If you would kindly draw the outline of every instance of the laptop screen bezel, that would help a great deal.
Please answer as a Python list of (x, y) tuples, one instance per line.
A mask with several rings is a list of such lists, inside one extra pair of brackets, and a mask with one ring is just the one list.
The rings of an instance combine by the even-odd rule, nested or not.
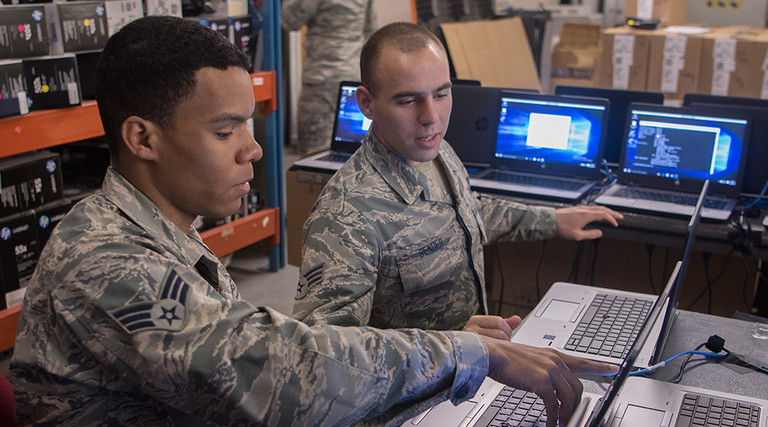
[(336, 105), (334, 117), (333, 131), (331, 137), (331, 150), (335, 152), (350, 153), (354, 153), (362, 144), (362, 139), (360, 142), (340, 141), (336, 140), (338, 130), (341, 98), (345, 87), (354, 87), (355, 91), (361, 84), (360, 82), (352, 81), (342, 81), (339, 85), (336, 100)]
[[(602, 98), (572, 97), (552, 95), (546, 95), (506, 90), (502, 90), (499, 95), (497, 102), (497, 123), (496, 140), (493, 145), (491, 162), (491, 166), (497, 169), (553, 175), (567, 177), (580, 177), (594, 180), (600, 176), (602, 168), (602, 154), (605, 142), (605, 137), (610, 105), (609, 100)], [(601, 107), (605, 108), (604, 116), (601, 122), (600, 139), (598, 151), (594, 160), (596, 167), (592, 169), (582, 167), (572, 163), (558, 162), (548, 162), (544, 164), (522, 160), (496, 157), (496, 153), (498, 141), (498, 128), (500, 121), (502, 103), (504, 98), (513, 98), (525, 100), (548, 102), (558, 102), (596, 107)]]
[(619, 166), (617, 170), (617, 181), (623, 185), (636, 186), (691, 193), (697, 193), (705, 179), (700, 179), (681, 177), (677, 179), (670, 178), (666, 179), (651, 175), (647, 176), (625, 172), (627, 145), (632, 119), (633, 111), (638, 110), (653, 112), (703, 116), (717, 118), (746, 120), (742, 146), (742, 152), (736, 177), (736, 186), (720, 184), (713, 179), (709, 191), (710, 195), (732, 198), (736, 198), (740, 194), (743, 183), (748, 147), (751, 136), (752, 115), (745, 111), (730, 111), (705, 107), (695, 107), (691, 106), (677, 107), (643, 103), (633, 103), (628, 107)]

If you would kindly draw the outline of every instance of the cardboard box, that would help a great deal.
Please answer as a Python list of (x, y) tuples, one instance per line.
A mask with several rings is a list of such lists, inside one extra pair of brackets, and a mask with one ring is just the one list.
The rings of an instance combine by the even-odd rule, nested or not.
[(246, 0), (226, 0), (227, 10), (227, 15), (230, 17), (234, 17), (246, 15), (248, 14), (248, 4)]
[(60, 55), (46, 57), (23, 59), (23, 65), (27, 87), (27, 94), (30, 111), (37, 110), (68, 107), (82, 104), (79, 83), (79, 76), (76, 59), (73, 54)]
[(21, 304), (26, 288), (38, 261), (40, 249), (36, 229), (34, 212), (30, 210), (0, 219), (0, 291), (4, 297), (0, 299), (0, 310)]
[(736, 55), (737, 35), (750, 29), (748, 27), (740, 26), (730, 26), (728, 27), (713, 27), (709, 33), (700, 35), (701, 40), (701, 53), (698, 89), (698, 93), (720, 95), (725, 96), (729, 95), (731, 83), (731, 73), (736, 69)]
[(41, 206), (45, 204), (62, 198), (63, 191), (60, 161), (58, 154), (44, 151), (0, 159), (0, 217), (8, 216)]
[(442, 29), (457, 77), (463, 79), (479, 80), (483, 86), (542, 90), (529, 41), (520, 17), (504, 19), (448, 23), (440, 24)]
[(562, 27), (560, 40), (553, 50), (551, 65), (551, 88), (550, 93), (554, 93), (554, 88), (558, 85), (587, 86), (592, 87), (598, 85), (600, 72), (600, 60), (602, 53), (602, 27), (598, 24), (571, 22), (565, 22)]
[(686, 93), (695, 93), (698, 89), (702, 39), (694, 36), (688, 36), (675, 32), (670, 32), (663, 29), (650, 32), (650, 46), (647, 76), (647, 91), (664, 93), (666, 99), (682, 100)]
[(625, 5), (625, 18), (630, 17), (645, 19), (658, 19), (663, 26), (684, 24), (686, 22), (687, 6), (687, 0), (626, 0)]
[(213, 16), (211, 17), (200, 17), (196, 18), (200, 24), (213, 30), (220, 34), (224, 37), (230, 40), (229, 21), (229, 17), (219, 16)]
[(6, 6), (0, 7), (0, 59), (18, 58), (45, 55), (49, 54), (48, 26), (44, 9), (42, 5), (26, 5), (22, 6)]
[(108, 0), (104, 2), (106, 15), (108, 36), (115, 34), (123, 27), (129, 23), (144, 16), (143, 5), (141, 0)]
[(0, 117), (6, 117), (27, 114), (29, 111), (27, 102), (26, 87), (26, 81), (24, 77), (23, 66), (21, 60), (9, 60), (5, 61), (0, 61)]
[(286, 173), (286, 247), (288, 264), (297, 266), (301, 265), (302, 248), (303, 226), (317, 198), (332, 174), (304, 170), (292, 166)]
[(35, 217), (35, 222), (37, 229), (38, 243), (41, 251), (47, 242), (54, 228), (67, 214), (73, 205), (71, 199), (62, 199), (44, 205), (38, 208), (34, 209)]
[(603, 33), (602, 52), (600, 80), (600, 86), (605, 88), (646, 91), (647, 69), (650, 47), (650, 38), (647, 31), (637, 30), (625, 26), (606, 29)]
[(752, 97), (768, 99), (768, 53), (768, 29), (754, 29), (737, 34), (737, 40), (735, 56), (735, 67), (731, 74), (728, 93), (730, 96), (743, 97)]

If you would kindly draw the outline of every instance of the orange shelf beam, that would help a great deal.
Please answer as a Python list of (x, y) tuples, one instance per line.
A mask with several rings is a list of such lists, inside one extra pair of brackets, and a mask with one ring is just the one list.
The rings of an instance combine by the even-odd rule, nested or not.
[(279, 208), (266, 208), (227, 224), (202, 232), (201, 236), (204, 242), (214, 253), (217, 257), (221, 257), (256, 242), (263, 240), (268, 249), (280, 243), (279, 222)]
[(95, 101), (85, 101), (82, 105), (68, 108), (34, 111), (26, 115), (0, 119), (0, 157), (8, 156), (68, 143), (100, 136), (104, 134), (97, 106)]
[(21, 305), (17, 305), (8, 309), (0, 310), (0, 351), (4, 351), (13, 347), (14, 345)]

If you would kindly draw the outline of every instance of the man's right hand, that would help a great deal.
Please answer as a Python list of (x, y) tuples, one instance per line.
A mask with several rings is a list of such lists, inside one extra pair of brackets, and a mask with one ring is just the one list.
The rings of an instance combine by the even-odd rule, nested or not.
[(492, 379), (512, 387), (534, 392), (543, 400), (547, 414), (547, 427), (555, 427), (559, 419), (561, 425), (565, 425), (580, 403), (583, 386), (574, 373), (601, 374), (617, 373), (618, 366), (593, 361), (564, 354), (552, 349), (529, 346), (483, 336), (489, 352), (489, 375)]

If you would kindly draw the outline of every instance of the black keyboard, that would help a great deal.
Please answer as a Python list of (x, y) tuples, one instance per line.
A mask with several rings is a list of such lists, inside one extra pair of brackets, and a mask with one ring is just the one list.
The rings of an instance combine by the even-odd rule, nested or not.
[(315, 160), (324, 161), (342, 163), (346, 162), (346, 161), (352, 156), (348, 154), (336, 153), (329, 153), (328, 155), (321, 157)]
[(623, 358), (627, 353), (631, 344), (635, 339), (652, 305), (652, 301), (628, 296), (604, 294), (597, 294), (565, 345), (565, 349), (582, 353), (611, 357)]
[[(619, 197), (635, 199), (651, 200), (661, 202), (666, 202), (680, 205), (695, 206), (699, 197), (694, 195), (690, 195), (675, 194), (643, 189), (623, 187), (618, 190), (615, 195)], [(723, 200), (706, 198), (704, 206), (712, 209), (724, 209), (727, 202)]]
[(690, 393), (685, 393), (675, 427), (690, 426), (721, 426), (758, 427), (760, 418), (760, 407), (747, 403), (727, 400)]
[(576, 190), (582, 187), (585, 183), (571, 180), (563, 180), (551, 177), (524, 175), (501, 171), (495, 171), (488, 179), (502, 182), (506, 182), (515, 184), (533, 186), (550, 188), (564, 190)]
[(516, 389), (505, 386), (499, 393), (496, 398), (489, 407), (483, 414), (475, 425), (480, 426), (504, 427), (519, 426), (544, 426), (546, 423), (546, 411), (542, 400), (534, 393)]

